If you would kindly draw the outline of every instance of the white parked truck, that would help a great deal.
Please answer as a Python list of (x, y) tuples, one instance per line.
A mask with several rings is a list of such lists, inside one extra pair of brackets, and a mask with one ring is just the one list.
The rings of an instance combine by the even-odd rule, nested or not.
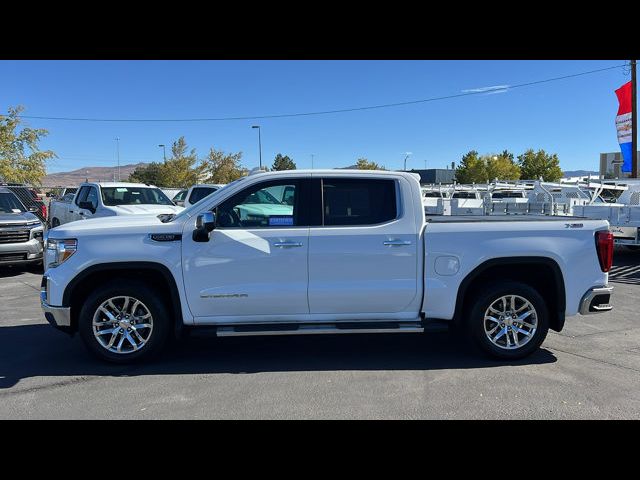
[(143, 359), (160, 351), (167, 338), (190, 328), (214, 327), (218, 336), (297, 334), (386, 333), (421, 332), (443, 322), (459, 326), (484, 352), (503, 359), (521, 358), (535, 351), (543, 341), (549, 328), (560, 332), (567, 316), (611, 311), (608, 272), (612, 264), (613, 240), (606, 221), (570, 218), (518, 216), (425, 217), (418, 180), (410, 173), (399, 172), (332, 170), (300, 170), (252, 174), (239, 180), (172, 217), (134, 216), (104, 218), (62, 225), (48, 233), (40, 301), (47, 321), (62, 330), (80, 335), (89, 351), (105, 360), (120, 363)]
[(97, 182), (87, 182), (81, 184), (71, 200), (67, 197), (52, 201), (49, 208), (49, 223), (52, 229), (67, 223), (85, 219), (127, 215), (167, 215), (176, 214), (184, 208), (176, 206), (159, 188), (151, 185), (132, 183), (110, 182), (101, 183)]

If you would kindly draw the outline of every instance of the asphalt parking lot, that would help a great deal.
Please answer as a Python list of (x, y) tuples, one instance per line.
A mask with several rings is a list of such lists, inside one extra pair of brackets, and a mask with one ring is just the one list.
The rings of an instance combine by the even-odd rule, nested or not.
[(40, 273), (20, 268), (0, 268), (0, 418), (5, 419), (325, 419), (640, 419), (640, 253), (617, 249), (611, 281), (615, 286), (614, 311), (607, 314), (569, 318), (562, 333), (551, 332), (540, 351), (527, 359), (509, 364), (484, 359), (452, 333), (281, 337), (217, 338), (201, 334), (182, 341), (151, 364), (136, 366), (112, 366), (89, 358), (78, 336), (71, 338), (47, 325), (39, 308)]

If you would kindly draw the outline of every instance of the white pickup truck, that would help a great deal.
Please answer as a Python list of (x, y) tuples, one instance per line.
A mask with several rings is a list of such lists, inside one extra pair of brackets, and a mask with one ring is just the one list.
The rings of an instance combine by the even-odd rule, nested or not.
[(40, 301), (48, 322), (69, 333), (79, 332), (88, 350), (104, 360), (120, 363), (143, 359), (159, 351), (169, 336), (193, 327), (214, 326), (218, 336), (344, 333), (422, 332), (436, 322), (451, 322), (467, 332), (481, 349), (496, 357), (510, 359), (525, 357), (541, 345), (549, 328), (560, 332), (567, 316), (611, 310), (608, 274), (612, 262), (613, 240), (606, 221), (561, 217), (424, 217), (419, 180), (411, 173), (326, 170), (251, 173), (172, 217), (138, 216), (103, 218), (59, 226), (48, 234)]
[(176, 214), (184, 208), (176, 206), (158, 187), (144, 184), (113, 182), (87, 182), (81, 184), (71, 200), (66, 196), (51, 202), (49, 209), (49, 223), (52, 228), (74, 221), (93, 218), (126, 215), (151, 214), (155, 215), (164, 214)]

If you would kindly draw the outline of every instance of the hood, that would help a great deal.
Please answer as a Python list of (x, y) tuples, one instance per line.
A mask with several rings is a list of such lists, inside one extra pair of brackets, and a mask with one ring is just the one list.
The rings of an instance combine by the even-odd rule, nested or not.
[(128, 215), (151, 214), (157, 215), (160, 214), (177, 214), (184, 208), (182, 207), (170, 205), (140, 204), (133, 205), (129, 205), (107, 206), (111, 209), (121, 215)]
[(30, 212), (14, 213), (6, 213), (0, 212), (0, 226), (13, 225), (22, 225), (38, 221), (39, 223), (39, 218)]
[(156, 232), (161, 233), (168, 231), (176, 232), (182, 230), (182, 224), (168, 223), (163, 224), (156, 215), (127, 215), (95, 218), (70, 222), (49, 230), (49, 238), (72, 238), (85, 235), (98, 235), (141, 232), (139, 233), (152, 233)]

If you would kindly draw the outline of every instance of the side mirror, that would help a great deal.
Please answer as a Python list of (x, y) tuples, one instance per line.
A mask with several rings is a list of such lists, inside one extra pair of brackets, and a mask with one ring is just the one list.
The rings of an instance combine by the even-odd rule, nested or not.
[(197, 216), (196, 221), (196, 227), (193, 233), (193, 240), (197, 242), (205, 242), (209, 241), (209, 233), (215, 229), (215, 215), (213, 212), (209, 211)]
[(84, 201), (79, 203), (79, 208), (91, 211), (91, 213), (95, 213), (96, 210), (91, 202)]

